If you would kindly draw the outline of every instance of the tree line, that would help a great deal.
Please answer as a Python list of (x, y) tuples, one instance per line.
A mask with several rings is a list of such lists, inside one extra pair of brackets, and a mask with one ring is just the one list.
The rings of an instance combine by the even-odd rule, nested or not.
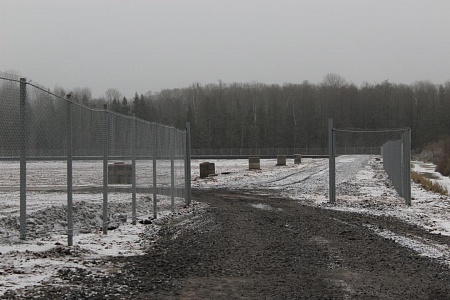
[(134, 113), (139, 117), (147, 120), (183, 128), (186, 122), (190, 122), (192, 131), (192, 148), (300, 148), (327, 147), (328, 139), (328, 118), (333, 118), (336, 128), (378, 129), (410, 127), (412, 134), (412, 148), (416, 149), (450, 134), (450, 81), (443, 84), (434, 84), (428, 81), (420, 81), (409, 85), (392, 83), (388, 81), (373, 84), (365, 83), (358, 87), (335, 74), (328, 74), (320, 84), (314, 84), (307, 81), (297, 84), (285, 84), (239, 83), (225, 84), (221, 82), (204, 85), (196, 83), (186, 88), (163, 90), (159, 92), (140, 96), (136, 94), (130, 105), (126, 100), (113, 102), (112, 109), (124, 113)]
[[(79, 88), (72, 91), (72, 100), (89, 107), (102, 109), (106, 103), (110, 110), (127, 115), (133, 114), (139, 118), (184, 129), (186, 122), (190, 122), (192, 134), (191, 144), (193, 148), (326, 148), (328, 141), (328, 118), (333, 118), (336, 128), (378, 129), (411, 127), (413, 149), (417, 149), (428, 143), (436, 141), (450, 133), (450, 81), (443, 84), (435, 84), (428, 81), (420, 81), (409, 85), (393, 83), (386, 80), (380, 83), (365, 83), (359, 86), (348, 82), (337, 74), (327, 74), (321, 83), (316, 84), (308, 82), (286, 84), (238, 83), (225, 84), (221, 82), (203, 85), (196, 83), (184, 88), (162, 90), (154, 93), (136, 94), (130, 99), (124, 98), (117, 89), (108, 89), (104, 97), (93, 99), (89, 88)], [(57, 86), (52, 93), (65, 97), (67, 91)], [(0, 88), (0, 95), (5, 99), (8, 86), (5, 82)], [(51, 103), (47, 103), (44, 112), (52, 111)], [(2, 124), (8, 128), (16, 128), (11, 124)]]

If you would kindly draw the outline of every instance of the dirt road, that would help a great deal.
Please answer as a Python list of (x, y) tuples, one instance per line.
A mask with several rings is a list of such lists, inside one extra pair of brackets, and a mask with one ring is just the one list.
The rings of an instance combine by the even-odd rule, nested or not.
[(37, 298), (58, 299), (450, 299), (450, 270), (446, 264), (419, 255), (414, 252), (376, 234), (374, 229), (386, 229), (406, 236), (411, 235), (433, 240), (442, 244), (450, 245), (450, 238), (430, 234), (420, 229), (394, 219), (353, 214), (303, 206), (294, 201), (273, 196), (258, 196), (224, 190), (210, 191), (194, 191), (194, 200), (209, 203), (209, 208), (193, 216), (193, 222), (182, 219), (171, 219), (165, 223), (158, 242), (150, 247), (147, 256), (118, 258), (97, 262), (98, 267), (109, 266), (108, 272), (100, 276), (81, 269), (61, 272), (58, 280), (26, 291), (21, 296), (32, 295)]

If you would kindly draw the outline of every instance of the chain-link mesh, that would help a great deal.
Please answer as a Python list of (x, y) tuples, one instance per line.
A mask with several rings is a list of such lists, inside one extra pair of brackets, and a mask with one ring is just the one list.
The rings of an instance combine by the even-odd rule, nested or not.
[(335, 152), (335, 188), (336, 196), (343, 195), (358, 195), (358, 189), (358, 178), (364, 178), (364, 169), (371, 164), (381, 163), (389, 178), (397, 192), (409, 203), (410, 194), (407, 192), (410, 188), (409, 175), (410, 170), (409, 163), (410, 143), (408, 139), (409, 129), (358, 130), (360, 129), (351, 130), (333, 129), (333, 140)]
[(43, 157), (62, 156), (66, 155), (67, 129), (67, 108), (68, 102), (57, 97), (45, 90), (43, 87), (34, 84), (26, 87), (26, 118), (27, 130), (26, 134), (27, 140), (27, 157)]
[[(4, 227), (0, 234), (0, 240), (23, 237), (26, 223), (27, 236), (36, 236), (49, 233), (86, 232), (127, 219), (144, 218), (152, 215), (156, 217), (159, 210), (175, 210), (186, 202), (186, 175), (184, 171), (186, 160), (186, 131), (103, 110), (92, 109), (71, 101), (69, 96), (55, 94), (33, 82), (29, 82), (17, 76), (0, 72), (0, 184), (0, 227)], [(68, 179), (68, 165), (72, 165), (73, 211), (73, 228), (68, 228)], [(107, 220), (103, 220), (104, 161), (108, 162), (108, 206)], [(135, 186), (131, 183), (135, 169)], [(26, 199), (26, 208), (21, 205)], [(22, 177), (21, 169), (26, 175)]]
[(0, 112), (0, 126), (1, 124), (0, 137), (1, 141), (0, 145), (1, 157), (19, 157), (20, 147), (20, 103), (19, 99), (20, 91), (20, 85), (19, 83), (20, 79), (18, 76), (2, 73), (0, 73), (1, 80), (0, 81), (0, 87), (1, 91), (0, 96), (1, 107)]

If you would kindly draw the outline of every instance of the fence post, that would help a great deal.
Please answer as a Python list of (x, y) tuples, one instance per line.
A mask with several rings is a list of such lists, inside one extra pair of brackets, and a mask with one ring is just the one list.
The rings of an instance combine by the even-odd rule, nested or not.
[(136, 225), (136, 152), (137, 144), (136, 146), (137, 140), (137, 121), (135, 116), (133, 113), (132, 124), (132, 166), (131, 164), (132, 170), (132, 175), (131, 179), (132, 183), (132, 225)]
[(73, 246), (73, 230), (74, 232), (73, 223), (73, 188), (72, 183), (73, 185), (72, 162), (72, 141), (73, 143), (72, 136), (72, 107), (71, 94), (67, 94), (67, 114), (66, 118), (67, 134), (67, 139), (66, 143), (67, 151), (67, 215), (68, 237), (68, 246)]
[(153, 216), (155, 220), (157, 217), (157, 177), (156, 179), (157, 173), (157, 163), (158, 141), (158, 128), (155, 124), (154, 134), (154, 138), (153, 165), (153, 185)]
[(336, 200), (335, 195), (335, 143), (333, 127), (333, 119), (329, 117), (328, 124), (329, 126), (328, 131), (329, 139), (328, 143), (329, 159), (329, 202), (334, 204)]
[(107, 109), (107, 105), (105, 103), (104, 107), (103, 142), (103, 216), (103, 225), (102, 223), (103, 234), (107, 234), (108, 224), (108, 159), (109, 143), (110, 139), (109, 134), (109, 114)]
[(187, 205), (191, 205), (191, 148), (191, 144), (190, 137), (191, 139), (190, 126), (190, 122), (186, 122), (186, 136), (185, 134), (186, 141), (185, 139), (186, 144), (185, 163), (185, 183), (186, 197), (185, 201)]
[(20, 78), (20, 134), (20, 197), (20, 239), (24, 240), (26, 237), (26, 186), (26, 152), (27, 134), (26, 125), (27, 121), (26, 108), (26, 85), (27, 83), (26, 78)]
[(171, 128), (169, 132), (169, 136), (171, 152), (171, 207), (173, 214), (175, 211), (175, 173), (174, 162), (175, 146), (176, 148), (175, 141), (176, 133), (177, 133), (174, 128)]
[(407, 128), (406, 132), (405, 130), (403, 141), (404, 141), (403, 150), (404, 151), (403, 155), (404, 163), (403, 161), (404, 169), (403, 167), (404, 177), (404, 196), (406, 204), (410, 206), (411, 204), (411, 161), (411, 129)]

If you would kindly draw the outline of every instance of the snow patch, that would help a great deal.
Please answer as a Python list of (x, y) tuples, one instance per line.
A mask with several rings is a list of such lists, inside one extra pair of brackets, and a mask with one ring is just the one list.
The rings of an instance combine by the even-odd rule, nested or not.
[(370, 225), (364, 225), (368, 228), (372, 230), (377, 234), (383, 238), (392, 240), (404, 247), (408, 248), (423, 256), (435, 259), (439, 259), (447, 265), (450, 266), (450, 256), (449, 252), (450, 248), (446, 245), (438, 244), (432, 241), (421, 238), (416, 236), (410, 237), (403, 236), (395, 233), (389, 230), (381, 229), (375, 227)]
[(250, 205), (250, 206), (261, 210), (266, 210), (268, 211), (273, 209), (270, 205), (261, 203), (253, 203), (251, 204)]

